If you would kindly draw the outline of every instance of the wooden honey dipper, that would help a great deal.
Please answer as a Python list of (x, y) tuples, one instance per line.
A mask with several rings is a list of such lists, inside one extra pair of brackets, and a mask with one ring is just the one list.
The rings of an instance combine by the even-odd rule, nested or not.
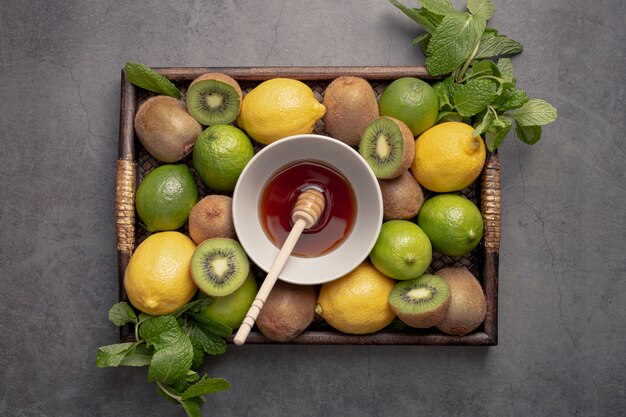
[(291, 214), (291, 219), (294, 224), (280, 251), (274, 261), (246, 316), (236, 334), (233, 341), (237, 345), (243, 345), (259, 314), (262, 308), (286, 263), (298, 240), (303, 231), (312, 227), (318, 222), (325, 208), (326, 201), (322, 189), (316, 186), (308, 186), (299, 194)]

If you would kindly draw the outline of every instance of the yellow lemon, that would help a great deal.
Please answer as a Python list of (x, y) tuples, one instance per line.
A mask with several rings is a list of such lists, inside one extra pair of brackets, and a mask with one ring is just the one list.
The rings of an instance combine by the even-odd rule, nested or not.
[(395, 284), (394, 280), (382, 274), (367, 260), (350, 273), (336, 280), (322, 285), (318, 298), (317, 313), (321, 315), (328, 324), (344, 333), (357, 334), (373, 333), (385, 327), (391, 323), (395, 316), (388, 303), (388, 297)]
[(240, 113), (237, 119), (238, 126), (245, 130), (254, 140), (263, 144), (268, 144), (287, 136), (299, 134), (312, 133), (317, 120), (324, 116), (327, 108), (316, 99), (313, 92), (307, 85), (300, 81), (286, 78), (275, 78), (263, 82), (248, 93), (243, 99)]
[(469, 125), (458, 122), (447, 122), (434, 126), (423, 133), (416, 139), (415, 156), (411, 168), (412, 173), (420, 184), (431, 191), (440, 192), (458, 191), (470, 185), (480, 174), (485, 163), (486, 153), (484, 142), (481, 137), (472, 135), (474, 129)]
[(131, 304), (142, 312), (152, 315), (168, 315), (191, 300), (197, 291), (190, 272), (190, 261), (196, 246), (190, 238), (180, 232), (170, 231), (151, 234), (137, 247), (127, 266), (124, 277), (124, 285)]

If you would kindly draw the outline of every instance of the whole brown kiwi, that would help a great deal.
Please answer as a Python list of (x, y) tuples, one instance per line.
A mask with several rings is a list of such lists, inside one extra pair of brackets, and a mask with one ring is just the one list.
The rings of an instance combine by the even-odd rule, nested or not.
[(405, 220), (410, 219), (416, 216), (424, 202), (424, 196), (422, 188), (411, 173), (407, 170), (401, 176), (391, 179), (383, 180), (379, 180), (383, 201), (383, 220)]
[(351, 146), (358, 145), (365, 128), (372, 120), (379, 117), (379, 110), (375, 93), (368, 81), (360, 77), (342, 76), (332, 81), (330, 85), (326, 88), (323, 103), (327, 109), (323, 121), (329, 135)]
[(195, 243), (199, 244), (205, 240), (218, 237), (236, 239), (236, 235), (233, 222), (232, 211), (232, 197), (221, 195), (209, 195), (200, 200), (192, 209), (189, 216), (188, 224), (190, 236)]
[(318, 287), (307, 285), (297, 285), (278, 280), (274, 286), (258, 316), (256, 323), (262, 334), (268, 338), (275, 341), (284, 342), (292, 340), (305, 330), (313, 321), (315, 317), (315, 308), (317, 303)]
[(140, 105), (134, 119), (135, 132), (145, 149), (155, 158), (163, 162), (170, 163), (179, 161), (190, 153), (197, 138), (202, 131), (202, 126), (188, 113), (185, 105), (180, 101), (172, 97), (159, 95), (150, 98)]
[(445, 267), (434, 273), (443, 279), (449, 284), (451, 295), (451, 299), (449, 307), (443, 319), (435, 326), (440, 330), (447, 334), (463, 336), (475, 330), (484, 320), (486, 313), (486, 301), (484, 293), (480, 284), (470, 271), (464, 267)]

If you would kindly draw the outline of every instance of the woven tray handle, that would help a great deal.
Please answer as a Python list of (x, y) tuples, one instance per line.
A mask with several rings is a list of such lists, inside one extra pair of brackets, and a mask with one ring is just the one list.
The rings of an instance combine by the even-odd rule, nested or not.
[(135, 164), (132, 160), (122, 159), (118, 159), (117, 164), (116, 197), (116, 228), (117, 250), (122, 252), (133, 253), (135, 242), (135, 212), (134, 203), (136, 176)]
[(484, 220), (484, 244), (486, 253), (499, 253), (501, 231), (501, 222), (500, 211), (501, 207), (500, 190), (500, 167), (498, 153), (488, 153), (487, 160), (482, 177), (481, 192), (481, 210)]

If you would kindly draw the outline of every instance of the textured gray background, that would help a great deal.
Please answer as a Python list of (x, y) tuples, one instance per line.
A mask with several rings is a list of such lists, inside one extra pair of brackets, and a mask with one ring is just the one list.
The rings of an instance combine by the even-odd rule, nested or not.
[[(106, 319), (106, 312), (117, 296), (114, 206), (120, 70), (128, 59), (154, 66), (375, 65), (423, 65), (422, 53), (410, 46), (418, 27), (384, 0), (264, 1), (95, 1), (0, 1), (0, 224), (2, 236), (0, 247), (0, 416), (181, 416), (185, 414), (156, 396), (144, 369), (96, 369), (96, 347), (116, 341), (117, 331)], [(542, 141), (534, 147), (516, 143), (511, 135), (501, 148), (503, 205), (503, 231), (500, 263), (499, 346), (493, 348), (421, 347), (244, 346), (206, 363), (207, 373), (230, 380), (232, 390), (208, 397), (206, 416), (575, 416), (618, 416), (626, 414), (626, 279), (625, 240), (624, 52), (626, 7), (624, 1), (496, 0), (496, 14), (490, 25), (524, 43), (525, 53), (514, 58), (519, 86), (532, 96), (545, 98), (559, 109), (559, 121), (545, 128)]]

